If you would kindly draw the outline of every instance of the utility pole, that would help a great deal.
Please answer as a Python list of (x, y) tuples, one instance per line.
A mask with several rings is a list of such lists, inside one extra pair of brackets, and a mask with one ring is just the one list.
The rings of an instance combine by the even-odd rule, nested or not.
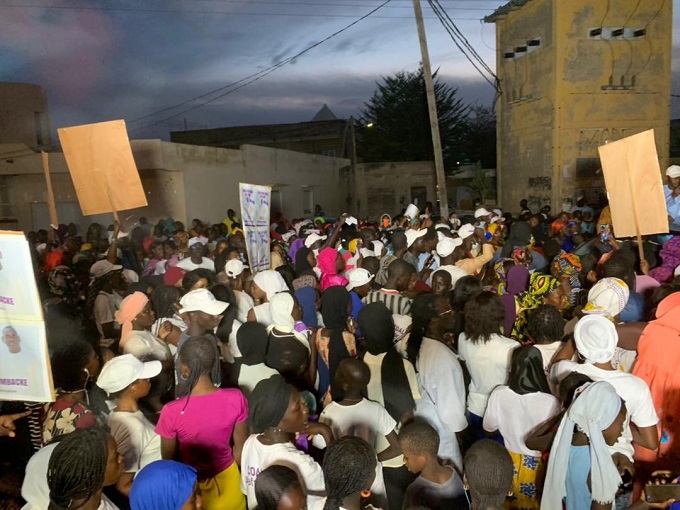
[(437, 194), (440, 207), (440, 215), (448, 219), (448, 198), (441, 143), (435, 95), (428, 49), (420, 0), (413, 0), (415, 14), (420, 44), (424, 77), (427, 96), (435, 166), (437, 186)]

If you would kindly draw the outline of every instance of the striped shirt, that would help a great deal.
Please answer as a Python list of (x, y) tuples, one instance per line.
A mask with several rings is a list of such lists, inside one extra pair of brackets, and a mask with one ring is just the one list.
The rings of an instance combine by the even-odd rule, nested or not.
[(367, 305), (376, 302), (383, 302), (387, 308), (392, 314), (403, 315), (409, 315), (411, 310), (412, 300), (406, 296), (402, 296), (398, 291), (389, 289), (379, 289), (381, 290), (369, 292), (366, 297), (363, 298), (363, 303)]

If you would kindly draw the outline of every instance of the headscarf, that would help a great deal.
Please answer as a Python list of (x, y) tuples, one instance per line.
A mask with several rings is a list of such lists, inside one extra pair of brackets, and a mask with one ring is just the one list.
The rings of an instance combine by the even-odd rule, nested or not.
[(295, 321), (292, 316), (293, 309), (295, 305), (295, 301), (289, 292), (282, 292), (274, 295), (270, 302), (270, 315), (272, 323), (267, 329), (268, 333), (275, 329), (280, 332), (294, 335), (296, 339), (300, 341), (305, 347), (309, 348), (309, 342), (306, 336), (300, 333), (295, 330)]
[(385, 354), (382, 360), (380, 380), (382, 389), (385, 408), (395, 421), (400, 422), (405, 414), (411, 413), (415, 409), (415, 404), (404, 365), (405, 361), (394, 347), (393, 341), (395, 334), (393, 316), (383, 302), (376, 302), (364, 306), (359, 313), (358, 322), (363, 334), (368, 353), (375, 356)]
[(514, 249), (512, 253), (512, 257), (516, 264), (520, 264), (528, 266), (530, 265), (533, 259), (533, 256), (530, 248), (526, 247), (521, 247)]
[(304, 245), (304, 240), (299, 238), (295, 240), (291, 243), (291, 244), (288, 251), (288, 255), (292, 261), (297, 261), (297, 253)]
[(555, 260), (553, 263), (553, 268), (562, 276), (568, 277), (570, 287), (571, 291), (567, 297), (568, 297), (570, 307), (574, 307), (577, 303), (576, 301), (581, 288), (581, 282), (579, 275), (582, 270), (582, 264), (578, 255), (567, 253), (561, 253)]
[(591, 364), (608, 362), (613, 358), (618, 342), (618, 336), (615, 325), (607, 318), (599, 315), (590, 315), (580, 319), (576, 325), (574, 331), (575, 342), (579, 354), (585, 358), (586, 362)]
[(588, 301), (583, 310), (585, 314), (605, 316), (611, 320), (620, 315), (627, 303), (630, 295), (629, 289), (626, 283), (617, 278), (609, 277), (601, 280), (592, 287), (588, 294)]
[(553, 221), (551, 225), (552, 232), (554, 236), (557, 236), (561, 231), (567, 224), (567, 222), (563, 220), (557, 220)]
[(662, 260), (662, 265), (651, 270), (650, 272), (650, 276), (661, 283), (671, 282), (674, 278), (674, 271), (680, 264), (680, 236), (674, 236), (663, 244), (663, 246), (659, 253)]
[(149, 301), (149, 298), (144, 293), (136, 291), (122, 300), (120, 307), (115, 313), (115, 319), (121, 326), (120, 348), (124, 348), (126, 341), (133, 328), (132, 322), (143, 309)]
[(543, 358), (541, 353), (535, 346), (525, 345), (515, 349), (512, 354), (510, 372), (508, 381), (508, 385), (512, 391), (520, 395), (535, 393), (542, 393), (551, 394), (550, 388), (545, 373)]
[(290, 403), (290, 399), (293, 392), (293, 387), (289, 384), (279, 375), (275, 375), (259, 382), (251, 393), (249, 401), (249, 419), (251, 427), (255, 433), (262, 433), (268, 428), (277, 426), (284, 417)]
[(530, 280), (530, 274), (528, 268), (523, 265), (515, 265), (508, 271), (507, 276), (506, 294), (499, 296), (506, 312), (504, 326), (504, 333), (506, 336), (512, 332), (517, 316), (517, 303), (516, 296), (521, 293), (526, 291)]
[(336, 262), (339, 252), (333, 248), (327, 247), (320, 252), (317, 258), (317, 265), (322, 274), (320, 284), (323, 291), (333, 286), (340, 286), (344, 287), (348, 284), (348, 280), (344, 277), (338, 274), (336, 270)]
[(61, 265), (51, 270), (48, 276), (48, 285), (51, 293), (56, 296), (63, 296), (66, 294), (76, 293), (77, 289), (77, 284), (75, 276), (73, 272), (69, 267)]
[(613, 503), (621, 478), (612, 458), (602, 432), (612, 424), (621, 410), (622, 402), (612, 385), (605, 380), (585, 385), (568, 410), (561, 422), (551, 449), (546, 479), (541, 506), (542, 510), (553, 510), (562, 508), (563, 499), (566, 495), (566, 480), (574, 428), (575, 425), (588, 436), (591, 461), (590, 475), (592, 501), (604, 504)]
[(307, 286), (296, 289), (295, 296), (303, 310), (303, 321), (308, 328), (318, 328), (319, 326), (316, 306), (316, 302), (318, 297), (317, 290), (312, 286)]
[(321, 311), (325, 328), (330, 330), (330, 336), (328, 360), (331, 382), (331, 390), (334, 398), (341, 398), (342, 390), (335, 385), (335, 375), (337, 367), (342, 360), (351, 356), (345, 343), (343, 333), (346, 328), (346, 323), (350, 313), (351, 298), (350, 293), (343, 287), (335, 286), (327, 289), (323, 294), (321, 300)]
[(296, 275), (300, 276), (309, 272), (313, 273), (313, 268), (307, 259), (308, 255), (313, 251), (303, 245), (302, 247), (297, 250), (295, 260), (295, 269)]
[(533, 273), (530, 278), (528, 291), (519, 295), (518, 299), (523, 310), (531, 310), (543, 303), (543, 299), (549, 295), (562, 285), (558, 280), (551, 276), (537, 273)]
[(350, 253), (355, 254), (357, 253), (357, 246), (359, 242), (360, 238), (355, 238), (350, 241), (349, 240), (348, 247)]
[(316, 289), (318, 285), (318, 280), (314, 274), (305, 274), (292, 281), (294, 293), (301, 289), (308, 287), (314, 289)]
[(255, 322), (246, 322), (241, 325), (236, 335), (238, 349), (241, 353), (241, 362), (246, 365), (255, 365), (264, 363), (268, 342), (268, 335), (265, 327), (259, 323)]
[[(493, 269), (497, 279), (497, 283), (495, 285), (491, 285), (488, 290), (498, 294), (498, 295), (502, 295), (506, 293), (507, 279), (506, 266), (510, 261), (510, 259), (503, 258), (494, 263)], [(518, 249), (514, 251), (517, 251), (522, 249)], [(513, 265), (510, 269), (512, 269)]]
[(284, 292), (289, 290), (285, 281), (280, 273), (274, 270), (264, 270), (255, 274), (254, 281), (265, 293), (268, 301), (271, 301), (274, 295), (280, 292)]
[(180, 510), (187, 502), (193, 493), (197, 480), (197, 471), (192, 467), (173, 460), (158, 460), (147, 465), (136, 476), (130, 494), (130, 504), (132, 510)]

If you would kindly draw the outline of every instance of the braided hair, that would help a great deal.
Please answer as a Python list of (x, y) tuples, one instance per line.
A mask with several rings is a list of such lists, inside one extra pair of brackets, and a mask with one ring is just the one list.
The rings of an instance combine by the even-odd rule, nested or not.
[(426, 294), (422, 294), (415, 299), (411, 308), (412, 320), (412, 327), (407, 348), (407, 357), (415, 367), (423, 339), (432, 320), (439, 315), (436, 307), (436, 303), (440, 296), (430, 293)]
[(161, 285), (154, 289), (150, 297), (151, 303), (157, 319), (167, 318), (171, 318), (175, 316), (177, 311), (176, 306), (181, 296), (181, 292), (178, 288), (165, 285)]
[(561, 340), (564, 335), (564, 321), (562, 315), (556, 307), (548, 305), (540, 305), (534, 310), (529, 312), (527, 323), (527, 332), (530, 338), (539, 344), (556, 342)]
[(335, 441), (327, 448), (324, 459), (323, 469), (327, 498), (323, 510), (338, 510), (346, 497), (368, 489), (375, 471), (377, 463), (377, 457), (371, 446), (364, 440), (358, 437), (346, 436)]
[(75, 510), (85, 505), (90, 498), (103, 489), (108, 458), (108, 435), (103, 430), (96, 428), (75, 431), (65, 436), (56, 446), (49, 460), (47, 474), (50, 502), (48, 510), (60, 510), (64, 509)]
[(180, 363), (186, 365), (189, 369), (189, 374), (181, 391), (181, 396), (188, 396), (184, 409), (188, 404), (190, 395), (202, 375), (210, 375), (212, 383), (218, 386), (221, 382), (221, 372), (219, 360), (219, 354), (216, 342), (205, 336), (195, 336), (188, 339), (182, 346), (179, 351), (178, 356)]
[(277, 465), (272, 465), (261, 472), (257, 477), (255, 483), (255, 493), (258, 510), (277, 510), (279, 502), (287, 492), (298, 489), (302, 490), (301, 484), (296, 472), (287, 466)]

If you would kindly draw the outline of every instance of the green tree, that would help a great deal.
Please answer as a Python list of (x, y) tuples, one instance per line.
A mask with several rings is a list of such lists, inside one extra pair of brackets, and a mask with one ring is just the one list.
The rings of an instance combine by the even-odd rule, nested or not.
[(496, 168), (496, 117), (495, 112), (492, 108), (476, 105), (470, 108), (467, 120), (467, 126), (464, 147), (466, 157), (475, 163), (481, 162), (482, 168), (489, 169)]
[(493, 197), (492, 183), (490, 178), (486, 174), (482, 166), (476, 163), (473, 176), (468, 185), (478, 198), (483, 202), (487, 199)]
[[(388, 161), (430, 161), (434, 159), (423, 70), (421, 66), (417, 72), (400, 72), (392, 76), (383, 78), (373, 96), (364, 106), (359, 120), (364, 127), (357, 132), (358, 155), (365, 162)], [(469, 106), (457, 97), (457, 90), (439, 80), (436, 71), (433, 76), (444, 162), (447, 170), (453, 169), (465, 144), (467, 125), (467, 113)]]

